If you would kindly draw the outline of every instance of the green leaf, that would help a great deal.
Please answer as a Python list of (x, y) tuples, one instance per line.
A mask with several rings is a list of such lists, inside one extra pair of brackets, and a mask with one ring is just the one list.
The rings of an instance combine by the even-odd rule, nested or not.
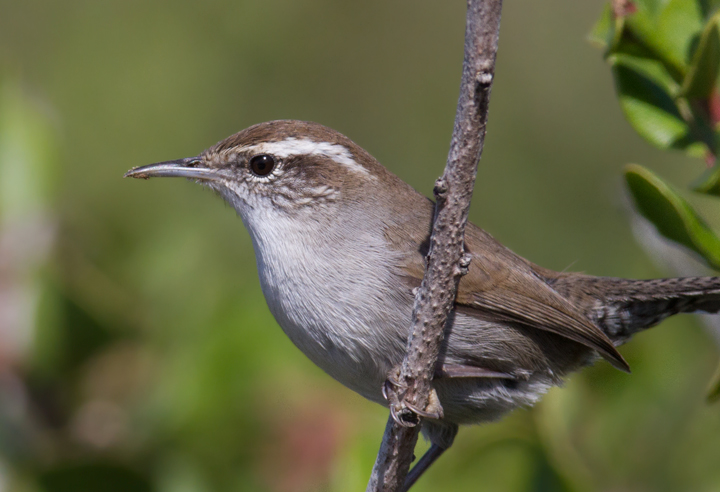
[(718, 76), (718, 72), (720, 68), (720, 31), (718, 27), (720, 20), (720, 12), (712, 17), (704, 29), (691, 63), (688, 73), (683, 83), (683, 94), (687, 96), (702, 99), (707, 99), (711, 94), (715, 86)]
[(720, 166), (716, 165), (707, 170), (693, 185), (693, 190), (697, 192), (720, 197)]
[[(663, 63), (651, 57), (651, 54), (642, 51), (642, 47), (623, 42), (619, 49), (621, 50), (610, 56), (608, 59), (612, 66), (620, 65), (636, 72), (656, 84), (660, 86), (670, 99), (673, 100), (675, 95), (680, 92), (680, 87), (666, 67)], [(671, 106), (676, 106), (673, 101)]]
[(588, 35), (588, 41), (606, 49), (613, 45), (613, 41), (615, 36), (615, 21), (613, 18), (612, 9), (610, 3), (606, 3), (599, 19)]
[(649, 13), (653, 18), (657, 17), (667, 3), (667, 0), (635, 0), (635, 3), (638, 8)]
[(699, 1), (693, 0), (663, 0), (659, 1), (637, 1), (637, 13), (627, 17), (627, 27), (664, 62), (683, 74), (687, 73), (691, 49), (698, 35), (702, 31), (704, 23), (704, 13)]
[(638, 165), (629, 165), (625, 172), (625, 177), (636, 206), (640, 213), (652, 223), (663, 236), (696, 252), (713, 268), (720, 269), (720, 240), (696, 212), (688, 202), (652, 172)]
[[(629, 56), (611, 56), (612, 69), (622, 110), (630, 123), (641, 136), (660, 148), (671, 148), (679, 145), (683, 148), (693, 142), (687, 140), (691, 133), (690, 128), (681, 115), (667, 87), (638, 66), (639, 60), (634, 60), (631, 64)], [(648, 67), (653, 63), (648, 60), (642, 62)]]

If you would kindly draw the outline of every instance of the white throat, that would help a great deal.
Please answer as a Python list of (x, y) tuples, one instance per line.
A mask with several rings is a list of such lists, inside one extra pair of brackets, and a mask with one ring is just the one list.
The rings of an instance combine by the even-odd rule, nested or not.
[[(277, 211), (256, 208), (242, 216), (254, 244), (262, 289), (271, 312), (286, 334), (311, 360), (336, 379), (369, 399), (381, 402), (380, 387), (394, 362), (387, 359), (388, 354), (402, 353), (406, 341), (400, 334), (409, 324), (411, 304), (397, 299), (397, 286), (391, 287), (391, 267), (382, 233), (338, 220), (323, 223), (313, 219), (311, 208), (304, 209), (310, 214), (302, 220)], [(388, 323), (396, 325), (398, 330), (387, 331)], [(375, 377), (368, 377), (368, 369), (376, 373)]]

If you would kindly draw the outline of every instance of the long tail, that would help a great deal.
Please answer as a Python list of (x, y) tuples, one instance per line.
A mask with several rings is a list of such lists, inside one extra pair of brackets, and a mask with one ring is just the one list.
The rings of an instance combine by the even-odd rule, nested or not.
[(720, 277), (696, 277), (638, 280), (604, 277), (596, 277), (574, 274), (562, 274), (547, 281), (558, 293), (565, 296), (583, 309), (586, 315), (602, 329), (616, 344), (620, 344), (637, 332), (655, 325), (664, 319), (675, 314), (697, 312), (718, 313), (720, 309)]

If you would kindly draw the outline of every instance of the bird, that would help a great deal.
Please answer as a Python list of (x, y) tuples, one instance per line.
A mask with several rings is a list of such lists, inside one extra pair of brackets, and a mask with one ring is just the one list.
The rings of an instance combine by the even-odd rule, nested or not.
[[(278, 120), (257, 124), (228, 137), (196, 156), (133, 168), (124, 175), (132, 178), (187, 177), (213, 190), (236, 210), (252, 239), (262, 291), (272, 315), (291, 341), (312, 361), (337, 381), (371, 401), (388, 406), (382, 390), (390, 372), (402, 362), (406, 349), (415, 291), (424, 275), (435, 204), (384, 167), (364, 149), (339, 132), (317, 123), (293, 120)], [(677, 313), (720, 312), (720, 277), (697, 277), (636, 280), (554, 271), (540, 267), (512, 252), (480, 227), (468, 222), (465, 231), (465, 250), (471, 259), (467, 274), (461, 278), (453, 308), (447, 322), (432, 385), (443, 411), (441, 416), (422, 419), (422, 431), (432, 446), (408, 476), (407, 489), (452, 443), (460, 426), (494, 421), (516, 408), (534, 405), (552, 386), (560, 385), (569, 374), (602, 358), (620, 370), (629, 371), (628, 365), (616, 348), (638, 333)]]

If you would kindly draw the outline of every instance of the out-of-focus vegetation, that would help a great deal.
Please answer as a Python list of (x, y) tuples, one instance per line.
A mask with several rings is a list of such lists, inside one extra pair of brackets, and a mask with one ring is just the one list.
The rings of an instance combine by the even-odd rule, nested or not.
[[(693, 184), (694, 191), (716, 197), (720, 197), (720, 166), (717, 159), (720, 142), (720, 88), (717, 83), (720, 70), (720, 13), (716, 10), (720, 2), (695, 0), (620, 0), (607, 5), (600, 20), (593, 31), (592, 38), (605, 49), (605, 57), (611, 66), (621, 106), (626, 118), (640, 135), (660, 149), (684, 150), (688, 155), (704, 159), (708, 170)], [(720, 238), (687, 200), (656, 174), (638, 164), (626, 167), (625, 177), (637, 209), (667, 239), (686, 248), (713, 269), (720, 270)], [(709, 399), (713, 401), (720, 398), (720, 367), (710, 387)]]
[[(191, 155), (249, 124), (277, 118), (313, 119), (346, 133), (396, 173), (428, 195), (444, 164), (454, 113), (462, 56), (464, 2), (205, 1), (28, 1), (0, 3), (0, 492), (153, 491), (157, 492), (363, 490), (381, 438), (387, 411), (342, 388), (307, 361), (284, 336), (267, 310), (258, 285), (250, 241), (235, 213), (204, 189), (178, 180), (128, 181), (120, 177), (131, 166)], [(669, 181), (684, 183), (706, 165), (680, 153), (666, 154), (647, 145), (631, 131), (615, 101), (610, 74), (584, 36), (604, 7), (602, 1), (544, 0), (533, 2), (506, 2), (488, 137), (471, 218), (519, 253), (544, 266), (603, 275), (643, 277), (660, 276), (635, 243), (623, 212), (620, 172), (625, 161), (648, 162)], [(499, 423), (463, 429), (454, 446), (417, 486), (417, 490), (590, 491), (601, 490), (708, 491), (720, 488), (720, 411), (704, 403), (705, 389), (719, 355), (712, 337), (690, 317), (671, 319), (621, 349), (634, 370), (631, 377), (602, 363), (571, 378), (564, 389), (553, 389), (535, 409), (516, 412)], [(697, 200), (710, 229), (720, 226), (716, 202)], [(692, 58), (681, 50), (674, 69)]]

